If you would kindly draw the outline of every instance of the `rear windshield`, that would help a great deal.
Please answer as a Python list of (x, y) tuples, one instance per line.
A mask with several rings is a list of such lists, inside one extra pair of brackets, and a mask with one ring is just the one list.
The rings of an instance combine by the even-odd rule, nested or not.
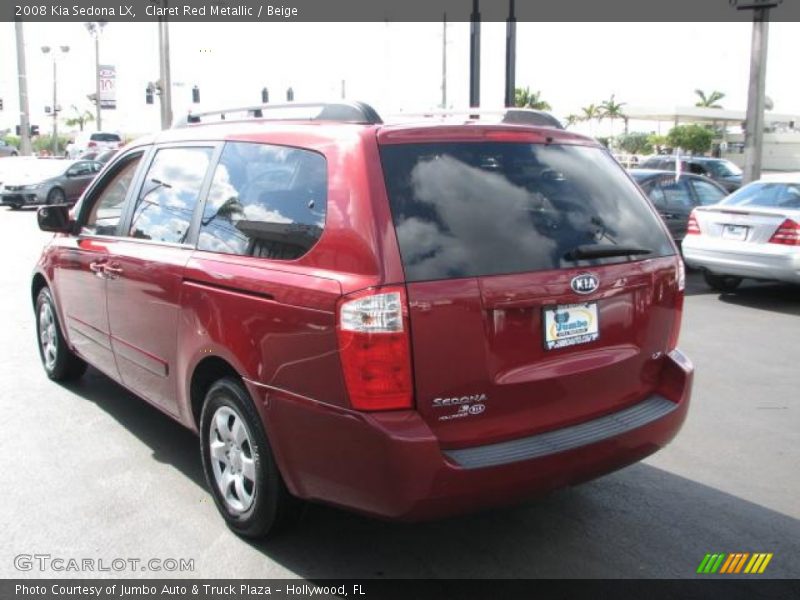
[(722, 205), (731, 206), (749, 206), (773, 208), (783, 208), (796, 209), (800, 208), (800, 183), (776, 183), (756, 182), (739, 189), (721, 202)]
[(565, 256), (580, 245), (624, 246), (650, 250), (638, 258), (650, 258), (672, 254), (674, 249), (650, 206), (624, 172), (603, 149), (580, 146), (493, 142), (385, 145), (380, 151), (394, 223), (407, 280), (417, 281), (481, 276), (623, 262), (634, 258), (623, 256), (574, 260)]
[(106, 142), (119, 142), (121, 138), (119, 135), (111, 133), (92, 133), (90, 137), (91, 141)]

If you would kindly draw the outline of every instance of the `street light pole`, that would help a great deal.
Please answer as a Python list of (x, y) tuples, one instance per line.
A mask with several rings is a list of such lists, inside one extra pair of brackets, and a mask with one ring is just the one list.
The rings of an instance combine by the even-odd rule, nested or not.
[[(52, 49), (53, 71), (53, 103), (52, 107), (53, 123), (52, 152), (54, 157), (58, 155), (58, 112), (59, 112), (57, 100), (57, 54), (56, 49), (49, 46), (42, 46), (41, 49), (44, 54), (49, 54)], [(63, 45), (59, 47), (62, 54), (69, 53), (70, 46)]]
[(15, 24), (18, 78), (20, 113), (20, 153), (24, 156), (29, 156), (32, 151), (30, 135), (30, 128), (29, 105), (27, 87), (27, 79), (25, 55), (23, 26), (22, 21), (16, 19)]

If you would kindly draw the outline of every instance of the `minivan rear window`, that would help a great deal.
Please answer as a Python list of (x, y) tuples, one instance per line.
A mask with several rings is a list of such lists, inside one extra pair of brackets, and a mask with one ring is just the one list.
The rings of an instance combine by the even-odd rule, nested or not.
[[(452, 142), (383, 145), (380, 152), (390, 204), (407, 281), (418, 281), (493, 275), (615, 263), (674, 254), (674, 249), (657, 216), (629, 178), (603, 148), (570, 145), (493, 142)], [(633, 247), (650, 251), (646, 254), (575, 260), (567, 254), (584, 245)]]
[(116, 134), (110, 133), (92, 133), (89, 140), (100, 142), (120, 142), (121, 140), (120, 136)]

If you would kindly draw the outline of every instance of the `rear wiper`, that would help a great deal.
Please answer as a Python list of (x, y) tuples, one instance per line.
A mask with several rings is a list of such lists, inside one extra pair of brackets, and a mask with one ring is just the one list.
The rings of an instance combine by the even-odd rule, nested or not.
[(633, 246), (598, 244), (587, 244), (578, 246), (566, 253), (564, 257), (567, 260), (575, 260), (622, 256), (643, 255), (650, 254), (654, 251), (650, 249)]

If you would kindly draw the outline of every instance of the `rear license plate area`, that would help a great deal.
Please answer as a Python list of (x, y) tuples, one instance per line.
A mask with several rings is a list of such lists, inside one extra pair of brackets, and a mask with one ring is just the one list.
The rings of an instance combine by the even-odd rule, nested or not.
[(545, 350), (552, 350), (580, 344), (590, 343), (599, 339), (599, 323), (597, 302), (586, 302), (588, 303), (569, 304), (544, 307), (543, 312), (544, 344)]

